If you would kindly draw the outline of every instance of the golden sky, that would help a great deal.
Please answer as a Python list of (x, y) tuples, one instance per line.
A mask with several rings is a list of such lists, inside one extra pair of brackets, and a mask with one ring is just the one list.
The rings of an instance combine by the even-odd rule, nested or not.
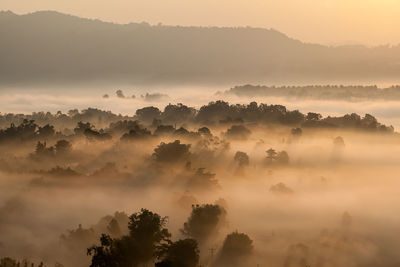
[(368, 45), (395, 44), (400, 44), (400, 0), (0, 0), (0, 10), (10, 10), (19, 14), (41, 10), (54, 10), (75, 15), (122, 23), (147, 21), (152, 24), (162, 23), (172, 25), (236, 26), (251, 26), (273, 28), (285, 33), (291, 37), (307, 42), (313, 42), (327, 44), (364, 44)]

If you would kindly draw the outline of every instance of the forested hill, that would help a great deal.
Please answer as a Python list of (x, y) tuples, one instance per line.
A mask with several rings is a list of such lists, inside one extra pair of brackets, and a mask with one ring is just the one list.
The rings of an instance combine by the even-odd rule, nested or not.
[(288, 97), (298, 99), (343, 100), (353, 101), (362, 100), (400, 100), (400, 85), (395, 85), (384, 88), (380, 88), (375, 85), (366, 86), (358, 85), (351, 86), (349, 85), (318, 85), (296, 86), (274, 86), (252, 85), (246, 84), (248, 85), (236, 86), (224, 92), (227, 95), (236, 95), (240, 97), (257, 97), (261, 96), (266, 97)]
[(275, 30), (244, 27), (238, 28), (164, 26), (160, 25), (152, 26), (146, 23), (134, 23), (122, 25), (80, 18), (51, 11), (44, 11), (23, 15), (17, 15), (8, 11), (0, 13), (0, 86), (15, 83), (20, 84), (74, 82), (88, 81), (127, 82), (142, 84), (173, 84), (190, 83), (194, 84), (239, 83), (269, 81), (275, 82), (292, 80), (301, 81), (336, 79), (395, 79), (400, 70), (400, 46), (368, 48), (360, 46), (332, 47), (304, 43), (290, 38)]

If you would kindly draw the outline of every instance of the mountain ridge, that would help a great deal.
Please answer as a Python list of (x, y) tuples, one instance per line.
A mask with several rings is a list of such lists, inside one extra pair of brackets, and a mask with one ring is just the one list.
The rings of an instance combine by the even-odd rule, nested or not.
[(0, 34), (4, 37), (0, 45), (0, 84), (31, 83), (51, 83), (99, 80), (110, 82), (142, 83), (146, 84), (161, 83), (170, 83), (174, 84), (187, 83), (201, 84), (208, 83), (239, 83), (301, 81), (364, 79), (368, 78), (379, 79), (395, 78), (400, 71), (400, 46), (384, 46), (369, 48), (362, 46), (342, 46), (334, 47), (301, 42), (273, 29), (245, 27), (214, 27), (151, 25), (147, 23), (118, 24), (94, 19), (83, 18), (54, 11), (40, 11), (23, 15), (18, 15), (10, 11), (2, 11), (0, 15)]

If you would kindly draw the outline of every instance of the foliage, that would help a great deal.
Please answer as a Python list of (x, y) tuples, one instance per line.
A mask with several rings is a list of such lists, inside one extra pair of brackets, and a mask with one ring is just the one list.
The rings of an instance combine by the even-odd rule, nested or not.
[(91, 267), (111, 267), (115, 266), (122, 267), (134, 267), (150, 261), (160, 254), (163, 247), (169, 242), (170, 234), (166, 228), (167, 218), (145, 209), (140, 210), (142, 211), (132, 214), (129, 218), (129, 222), (128, 226), (129, 230), (129, 234), (121, 237), (122, 238), (111, 238), (110, 236), (103, 234), (100, 239), (100, 246), (93, 246), (88, 249), (88, 255), (92, 256), (92, 260)]
[(224, 223), (226, 213), (225, 209), (218, 205), (206, 204), (204, 205), (193, 205), (191, 214), (187, 221), (181, 230), (182, 233), (187, 236), (193, 238), (197, 240), (201, 243), (207, 240), (209, 237), (218, 232), (219, 227)]
[(200, 250), (199, 252), (197, 241), (194, 239), (185, 239), (183, 240), (179, 240), (172, 243), (165, 247), (164, 251), (162, 252), (163, 256), (162, 255), (163, 260), (159, 262), (154, 266), (159, 267), (197, 267), (199, 263), (199, 256)]
[(227, 235), (225, 239), (222, 247), (220, 251), (216, 262), (216, 266), (239, 266), (252, 254), (253, 250), (253, 244), (252, 246), (253, 241), (245, 233), (234, 232), (228, 235)]
[(181, 145), (180, 140), (175, 140), (174, 142), (168, 143), (161, 142), (159, 146), (158, 146), (154, 149), (153, 158), (158, 162), (163, 162), (170, 163), (188, 160), (191, 154), (189, 150), (190, 148), (190, 144), (182, 144)]

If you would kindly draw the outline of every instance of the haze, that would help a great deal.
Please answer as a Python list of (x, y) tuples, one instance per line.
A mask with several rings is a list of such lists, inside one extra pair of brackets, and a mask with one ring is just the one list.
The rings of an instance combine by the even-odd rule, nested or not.
[(400, 163), (400, 37), (398, 33), (400, 2), (387, 0), (282, 0), (278, 1), (260, 0), (148, 0), (144, 1), (126, 0), (0, 0), (0, 267), (391, 267), (400, 266), (400, 212), (399, 179)]
[(362, 44), (369, 45), (396, 44), (400, 43), (400, 36), (397, 31), (400, 24), (400, 2), (396, 0), (281, 0), (220, 0), (216, 1), (210, 0), (196, 1), (171, 0), (167, 1), (161, 0), (117, 0), (113, 1), (103, 0), (35, 0), (3, 0), (0, 4), (0, 9), (13, 11), (19, 14), (44, 10), (54, 10), (83, 17), (96, 18), (102, 20), (120, 23), (139, 22), (145, 21), (154, 24), (162, 23), (172, 25), (215, 26), (249, 26), (267, 28), (273, 28), (297, 39), (307, 42), (335, 45), (340, 44)]

